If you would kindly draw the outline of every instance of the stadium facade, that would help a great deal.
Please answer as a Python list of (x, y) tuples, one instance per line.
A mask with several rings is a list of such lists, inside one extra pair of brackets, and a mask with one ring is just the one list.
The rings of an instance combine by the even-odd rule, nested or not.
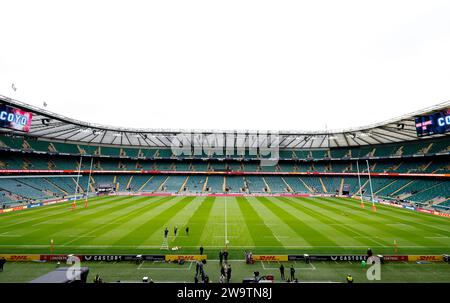
[(450, 138), (448, 132), (425, 134), (418, 132), (417, 118), (440, 113), (448, 114), (450, 106), (448, 102), (391, 120), (363, 127), (331, 131), (245, 131), (137, 129), (104, 126), (75, 120), (5, 97), (0, 96), (4, 119), (0, 133), (0, 203), (2, 209), (12, 209), (26, 205), (30, 206), (45, 202), (110, 192), (118, 194), (167, 195), (335, 195), (362, 196), (377, 201), (392, 201), (444, 212), (450, 211)]

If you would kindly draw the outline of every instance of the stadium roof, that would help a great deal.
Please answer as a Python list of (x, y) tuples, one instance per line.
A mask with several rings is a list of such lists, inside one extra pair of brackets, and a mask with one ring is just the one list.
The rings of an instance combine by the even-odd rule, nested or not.
[[(252, 141), (251, 137), (256, 131), (240, 130), (206, 130), (162, 129), (147, 129), (125, 128), (89, 123), (73, 119), (0, 95), (0, 102), (33, 113), (33, 117), (29, 133), (25, 133), (8, 129), (0, 129), (0, 132), (16, 134), (56, 141), (73, 142), (85, 144), (130, 146), (143, 147), (170, 147), (174, 137), (181, 134), (188, 143), (194, 141), (194, 146), (198, 144), (199, 137), (185, 135), (189, 134), (210, 135), (209, 142), (214, 141), (214, 137), (226, 134), (233, 134), (236, 146), (248, 146), (248, 142)], [(266, 133), (278, 135), (278, 142), (281, 149), (298, 148), (314, 149), (336, 147), (359, 146), (426, 139), (417, 137), (414, 117), (429, 114), (450, 108), (450, 100), (431, 107), (382, 122), (361, 127), (336, 130), (316, 131), (287, 131), (267, 130)], [(449, 136), (449, 134), (436, 134), (432, 137)]]

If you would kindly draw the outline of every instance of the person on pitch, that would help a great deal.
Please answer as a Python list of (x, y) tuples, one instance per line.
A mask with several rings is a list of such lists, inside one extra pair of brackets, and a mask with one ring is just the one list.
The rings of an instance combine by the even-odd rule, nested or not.
[(189, 227), (186, 227), (185, 232), (187, 237), (189, 234)]
[(232, 270), (231, 267), (231, 265), (228, 265), (227, 271), (226, 274), (227, 283), (230, 283)]
[(5, 263), (6, 263), (6, 259), (3, 257), (1, 257), (0, 260), (0, 272), (3, 272)]
[(227, 250), (226, 249), (223, 253), (223, 258), (225, 263), (228, 263), (228, 256), (229, 254)]
[(164, 233), (164, 237), (167, 238), (168, 236), (169, 231), (167, 227), (166, 226)]
[(219, 253), (219, 258), (220, 266), (222, 266), (223, 260), (223, 250), (220, 250)]
[(283, 264), (281, 263), (279, 270), (280, 271), (280, 275), (282, 280), (285, 280), (285, 269)]
[(174, 230), (174, 236), (177, 236), (177, 233), (178, 229), (175, 225)]
[(221, 276), (226, 276), (226, 265), (221, 265), (221, 267), (220, 272)]
[(291, 265), (290, 270), (290, 280), (293, 281), (295, 280), (295, 269), (293, 265)]
[(200, 249), (200, 255), (203, 255), (204, 249), (202, 245), (201, 244), (199, 251)]
[(353, 283), (353, 278), (351, 274), (348, 274), (346, 278), (347, 283)]

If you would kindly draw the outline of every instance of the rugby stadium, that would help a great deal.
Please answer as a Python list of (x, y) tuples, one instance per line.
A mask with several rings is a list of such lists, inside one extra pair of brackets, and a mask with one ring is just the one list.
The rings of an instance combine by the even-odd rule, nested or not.
[[(105, 282), (150, 280), (154, 282), (195, 282), (199, 269), (212, 282), (221, 282), (220, 265), (233, 267), (231, 282), (282, 282), (292, 280), (303, 282), (344, 282), (349, 272), (357, 282), (450, 282), (449, 254), (450, 248), (450, 101), (377, 124), (331, 131), (272, 131), (153, 129), (114, 127), (80, 121), (0, 95), (0, 255), (6, 262), (0, 276), (0, 282), (30, 282), (56, 278), (55, 271), (75, 256), (89, 272), (88, 283), (97, 275)], [(372, 257), (381, 263), (381, 277), (370, 279), (367, 270), (372, 264)], [(280, 277), (281, 263), (286, 269), (286, 279)]]

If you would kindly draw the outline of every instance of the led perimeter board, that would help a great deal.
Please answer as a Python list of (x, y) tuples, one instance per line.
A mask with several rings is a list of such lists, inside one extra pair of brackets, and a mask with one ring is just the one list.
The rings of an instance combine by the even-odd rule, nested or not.
[(0, 103), (0, 127), (5, 128), (26, 132), (29, 132), (32, 118), (33, 114), (30, 112), (25, 111)]
[(436, 134), (442, 134), (450, 131), (450, 109), (445, 110), (447, 111), (442, 111), (434, 114), (417, 117), (415, 120), (416, 129), (418, 137), (426, 136)]

